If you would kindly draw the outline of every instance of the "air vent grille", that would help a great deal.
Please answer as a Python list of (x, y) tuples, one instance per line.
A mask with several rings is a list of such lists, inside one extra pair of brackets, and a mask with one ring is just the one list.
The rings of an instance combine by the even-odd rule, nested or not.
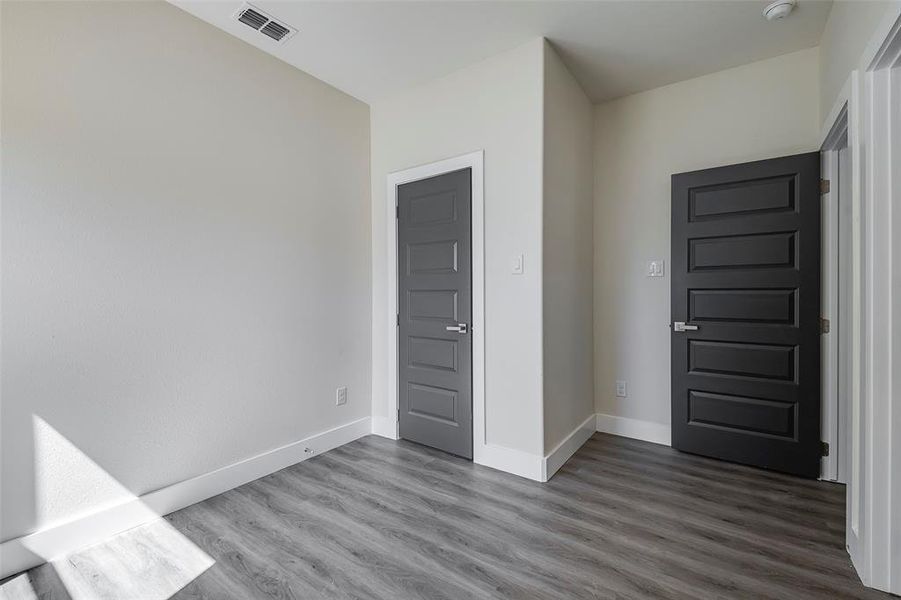
[(268, 18), (252, 9), (248, 8), (240, 12), (238, 19), (239, 21), (248, 25), (258, 30), (270, 20)]
[(278, 41), (282, 39), (291, 32), (289, 29), (273, 21), (269, 21), (260, 31), (264, 34)]
[(297, 31), (285, 24), (277, 21), (259, 9), (248, 4), (244, 4), (241, 8), (234, 16), (238, 21), (256, 30), (274, 40), (280, 42), (286, 40)]

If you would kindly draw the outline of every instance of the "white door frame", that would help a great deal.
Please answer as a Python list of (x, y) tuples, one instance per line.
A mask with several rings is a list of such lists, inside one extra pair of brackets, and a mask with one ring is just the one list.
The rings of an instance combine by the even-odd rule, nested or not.
[(901, 3), (893, 3), (875, 31), (856, 69), (852, 71), (828, 119), (821, 139), (824, 143), (843, 106), (848, 108), (848, 146), (851, 166), (852, 236), (851, 428), (849, 481), (847, 487), (846, 543), (852, 561), (864, 585), (901, 595), (901, 372), (901, 196), (901, 178), (898, 166), (901, 153), (901, 35)]
[[(848, 105), (846, 101), (841, 107), (821, 147), (821, 178), (830, 182), (829, 192), (822, 194), (821, 227), (822, 250), (821, 271), (821, 316), (830, 321), (830, 333), (821, 337), (821, 440), (829, 445), (830, 453), (821, 460), (821, 480), (839, 481), (839, 465), (847, 453), (848, 428), (847, 419), (840, 419), (840, 409), (838, 395), (839, 369), (839, 343), (848, 343), (837, 338), (841, 327), (838, 298), (839, 268), (840, 187), (838, 174), (839, 168), (839, 149), (848, 145)], [(847, 416), (851, 411), (844, 411)], [(845, 203), (851, 199), (843, 199)]]
[(862, 447), (865, 472), (863, 477), (864, 529), (867, 535), (859, 555), (864, 567), (861, 577), (868, 585), (901, 595), (901, 377), (898, 372), (901, 367), (901, 232), (901, 123), (901, 6), (889, 11), (889, 26), (865, 69), (861, 94), (865, 99), (863, 114), (866, 125), (866, 136), (862, 150), (865, 161), (865, 238), (866, 357), (864, 410), (865, 420), (860, 431), (866, 433)]
[[(864, 173), (861, 152), (861, 130), (864, 123), (861, 116), (860, 76), (858, 71), (852, 71), (839, 94), (834, 107), (826, 121), (827, 126), (821, 138), (821, 148), (825, 148), (843, 111), (847, 116), (847, 131), (851, 178), (851, 193), (852, 217), (850, 250), (851, 254), (851, 339), (845, 342), (850, 354), (851, 369), (850, 378), (850, 406), (847, 412), (850, 417), (849, 471), (846, 489), (846, 546), (862, 581), (867, 584), (862, 568), (863, 561), (858, 558), (866, 535), (861, 530), (863, 476), (862, 440), (860, 430), (864, 417), (864, 381), (862, 376), (866, 359), (864, 341), (864, 317), (863, 276), (864, 264), (863, 255), (864, 235), (862, 214)], [(830, 391), (834, 372), (830, 370), (828, 374)]]
[(388, 419), (393, 425), (393, 438), (398, 439), (398, 340), (397, 317), (398, 313), (397, 206), (397, 189), (399, 185), (467, 168), (471, 168), (471, 220), (472, 284), (472, 392), (473, 462), (485, 464), (486, 453), (485, 416), (485, 314), (484, 291), (485, 272), (484, 267), (484, 152), (480, 150), (468, 154), (391, 173), (387, 177), (386, 209), (387, 213), (388, 301), (386, 318), (389, 332), (387, 385)]

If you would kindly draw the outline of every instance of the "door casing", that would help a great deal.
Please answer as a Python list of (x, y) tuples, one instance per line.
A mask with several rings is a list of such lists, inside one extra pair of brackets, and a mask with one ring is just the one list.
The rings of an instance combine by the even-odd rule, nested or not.
[(396, 216), (397, 204), (397, 187), (403, 184), (467, 168), (471, 168), (472, 288), (472, 358), (473, 462), (487, 465), (488, 451), (485, 432), (485, 314), (484, 289), (484, 152), (480, 150), (471, 153), (391, 173), (387, 176), (386, 203), (387, 238), (386, 243), (388, 299), (385, 320), (388, 333), (386, 394), (388, 413), (383, 417), (373, 416), (373, 432), (392, 439), (399, 439), (398, 424), (398, 341), (397, 317), (398, 311), (398, 275), (397, 244), (398, 236)]
[[(822, 195), (822, 258), (821, 316), (830, 321), (830, 332), (821, 337), (821, 378), (822, 404), (821, 439), (829, 445), (830, 453), (821, 460), (821, 479), (846, 483), (850, 478), (846, 468), (850, 465), (850, 415), (851, 393), (841, 399), (840, 374), (850, 377), (852, 349), (849, 336), (844, 338), (840, 335), (851, 326), (851, 322), (841, 322), (840, 309), (850, 321), (850, 306), (840, 308), (838, 285), (844, 285), (843, 280), (850, 281), (851, 271), (840, 272), (844, 260), (851, 261), (850, 237), (839, 243), (840, 233), (851, 232), (851, 225), (840, 213), (840, 204), (851, 206), (850, 185), (841, 182), (839, 176), (839, 149), (848, 145), (848, 117), (847, 104), (844, 105), (821, 148), (821, 178), (830, 182), (829, 191)], [(844, 193), (849, 197), (840, 197)]]

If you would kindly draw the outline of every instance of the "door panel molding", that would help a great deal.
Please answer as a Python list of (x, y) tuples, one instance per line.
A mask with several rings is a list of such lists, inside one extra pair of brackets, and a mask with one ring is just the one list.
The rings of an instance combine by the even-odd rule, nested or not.
[[(471, 167), (398, 185), (397, 190), (398, 265), (399, 281), (398, 285), (399, 305), (397, 328), (399, 358), (398, 433), (402, 438), (466, 458), (472, 459), (472, 338), (465, 329), (472, 323), (471, 214)], [(441, 340), (446, 341), (443, 362), (447, 363), (447, 347), (451, 347), (451, 369), (422, 368), (442, 362), (439, 349)], [(422, 343), (427, 338), (433, 339), (432, 343)]]
[(675, 449), (814, 478), (819, 474), (821, 448), (820, 427), (819, 325), (820, 291), (820, 153), (808, 153), (672, 175), (672, 320), (689, 326), (672, 332), (672, 439)]

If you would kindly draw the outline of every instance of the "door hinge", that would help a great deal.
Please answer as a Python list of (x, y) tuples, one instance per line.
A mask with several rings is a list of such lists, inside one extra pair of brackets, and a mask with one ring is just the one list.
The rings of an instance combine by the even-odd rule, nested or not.
[(829, 443), (821, 441), (821, 456), (826, 457), (828, 457), (830, 452), (830, 448)]
[(400, 313), (396, 314), (396, 324), (398, 327), (400, 323), (399, 314)]
[(398, 407), (396, 415), (397, 421), (398, 423), (400, 419), (400, 410)]
[(826, 194), (830, 192), (830, 180), (825, 179), (821, 179), (820, 182), (820, 190), (821, 194)]
[(828, 334), (830, 331), (830, 320), (822, 317), (819, 320), (819, 328), (820, 334)]
[(397, 204), (395, 208), (396, 208), (395, 215), (396, 219), (399, 219), (399, 207)]

